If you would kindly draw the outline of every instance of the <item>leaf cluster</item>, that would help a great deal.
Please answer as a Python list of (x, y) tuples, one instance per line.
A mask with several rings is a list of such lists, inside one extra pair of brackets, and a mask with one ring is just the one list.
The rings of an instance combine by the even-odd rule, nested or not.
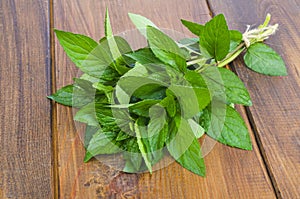
[(246, 125), (237, 111), (233, 108), (235, 104), (252, 105), (249, 93), (242, 82), (233, 72), (219, 66), (226, 62), (239, 51), (246, 51), (244, 58), (247, 66), (254, 71), (269, 75), (285, 75), (286, 71), (283, 61), (275, 51), (263, 43), (256, 43), (247, 48), (243, 46), (243, 34), (236, 30), (229, 30), (224, 16), (220, 14), (203, 25), (184, 20), (182, 22), (196, 37), (175, 41), (158, 28), (149, 20), (139, 15), (129, 14), (130, 18), (147, 40), (148, 45), (138, 50), (133, 50), (124, 38), (113, 35), (108, 12), (106, 12), (105, 29), (105, 37), (97, 41), (87, 36), (59, 30), (55, 30), (56, 36), (67, 55), (84, 74), (78, 78), (74, 78), (74, 83), (60, 89), (48, 98), (64, 105), (80, 108), (73, 119), (87, 124), (84, 143), (86, 150), (85, 163), (97, 155), (122, 153), (124, 160), (123, 172), (138, 172), (147, 169), (152, 173), (152, 167), (162, 159), (168, 153), (180, 164), (185, 168), (201, 176), (205, 176), (205, 166), (198, 139), (205, 134), (223, 144), (247, 150), (252, 150), (251, 140)]

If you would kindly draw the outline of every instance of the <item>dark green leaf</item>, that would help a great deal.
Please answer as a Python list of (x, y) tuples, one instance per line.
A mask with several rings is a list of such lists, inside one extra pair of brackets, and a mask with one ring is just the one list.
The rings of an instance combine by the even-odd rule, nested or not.
[(200, 36), (203, 29), (204, 29), (204, 25), (203, 25), (189, 21), (181, 19), (182, 24), (190, 30), (191, 32), (199, 37)]
[(251, 69), (259, 73), (267, 75), (276, 76), (283, 76), (287, 75), (287, 72), (284, 61), (282, 59), (273, 49), (266, 45), (262, 43), (257, 43), (252, 45), (248, 48), (248, 49), (244, 57), (245, 64)]
[(214, 104), (214, 106), (221, 106), (219, 107), (211, 107), (206, 108), (201, 116), (201, 126), (203, 126), (207, 134), (211, 137), (224, 144), (235, 147), (247, 150), (252, 150), (252, 146), (250, 137), (248, 131), (247, 127), (245, 123), (239, 114), (234, 108), (220, 104)]
[(223, 14), (220, 14), (215, 17), (207, 23), (206, 23), (201, 35), (200, 42), (200, 49), (203, 55), (208, 56), (206, 57), (211, 57), (218, 61), (222, 60), (228, 54), (230, 45), (230, 34), (225, 18)]

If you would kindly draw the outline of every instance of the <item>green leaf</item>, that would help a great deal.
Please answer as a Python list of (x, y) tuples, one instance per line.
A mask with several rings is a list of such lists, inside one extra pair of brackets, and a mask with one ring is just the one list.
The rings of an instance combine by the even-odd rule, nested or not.
[(202, 30), (202, 34), (200, 40), (200, 49), (204, 56), (211, 57), (218, 61), (223, 60), (221, 59), (225, 58), (229, 51), (230, 43), (230, 34), (225, 18), (223, 14), (222, 14), (215, 16), (213, 19), (206, 23), (204, 29)]
[(164, 127), (166, 123), (166, 114), (165, 110), (162, 106), (158, 105), (153, 105), (149, 110), (149, 114), (150, 120), (148, 126), (148, 135), (149, 137), (153, 137), (155, 135), (159, 134)]
[(223, 68), (214, 68), (210, 67), (212, 68), (208, 68), (201, 73), (203, 77), (209, 86), (209, 89), (212, 93), (212, 95), (219, 95), (219, 100), (221, 100), (230, 103), (238, 104), (242, 104), (247, 106), (251, 106), (252, 104), (251, 99), (249, 93), (244, 85), (244, 84), (234, 73), (227, 69)]
[(128, 14), (131, 20), (139, 31), (140, 31), (143, 36), (147, 37), (146, 30), (148, 25), (149, 26), (156, 27), (158, 30), (158, 28), (155, 24), (145, 17), (142, 16), (137, 14), (130, 13)]
[(93, 135), (97, 133), (99, 131), (99, 127), (91, 126), (87, 125), (86, 128), (84, 138), (84, 147), (87, 148), (89, 144), (91, 139), (92, 139)]
[(240, 31), (235, 30), (231, 30), (229, 31), (230, 33), (230, 48), (229, 52), (232, 52), (242, 41), (242, 33), (238, 32)]
[(262, 43), (257, 43), (252, 45), (248, 48), (248, 49), (244, 57), (245, 64), (251, 69), (259, 73), (267, 75), (276, 76), (283, 76), (287, 75), (287, 72), (284, 61), (282, 59), (273, 49), (266, 45)]
[(201, 34), (204, 28), (204, 26), (200, 24), (185, 20), (181, 19), (182, 24), (186, 27), (194, 34), (198, 36), (198, 37), (202, 35)]
[(93, 87), (99, 91), (101, 92), (99, 93), (104, 93), (106, 97), (107, 98), (109, 103), (113, 102), (112, 101), (112, 93), (114, 88), (111, 86), (106, 86), (99, 82), (96, 83), (95, 84), (94, 82)]
[(138, 124), (138, 120), (140, 119), (138, 119), (135, 124), (135, 128), (134, 128), (136, 133), (137, 141), (139, 148), (139, 149), (141, 153), (145, 163), (150, 173), (152, 173), (152, 169), (151, 160), (149, 160), (147, 150), (145, 149), (145, 145), (142, 139), (141, 133), (140, 130), (140, 126)]
[(92, 103), (90, 103), (81, 108), (76, 114), (74, 118), (74, 120), (84, 123), (88, 124), (86, 125), (92, 126), (99, 127), (99, 125), (98, 121), (96, 117), (95, 110), (95, 105), (93, 101)]
[(101, 131), (99, 131), (95, 134), (94, 134), (89, 144), (87, 149), (85, 159), (84, 157), (84, 162), (88, 162), (91, 158), (97, 155), (104, 154), (112, 154), (122, 152), (122, 150), (119, 146), (115, 145), (112, 141), (113, 138), (114, 140), (115, 134), (113, 133), (104, 133)]
[(201, 154), (200, 145), (197, 139), (196, 139), (188, 122), (184, 119), (179, 116), (176, 116), (173, 121), (171, 125), (170, 133), (171, 135), (167, 141), (167, 146), (168, 150), (173, 158), (180, 164), (185, 168), (201, 176), (205, 176), (205, 166), (204, 161)]
[(206, 132), (209, 136), (226, 145), (227, 145), (247, 150), (252, 150), (252, 146), (250, 137), (248, 131), (247, 127), (243, 119), (235, 109), (227, 105), (225, 110), (222, 114), (222, 111), (212, 111), (211, 107), (206, 108), (201, 116), (200, 121)]
[(151, 49), (155, 56), (163, 62), (167, 64), (180, 71), (186, 71), (186, 55), (178, 46), (175, 41), (165, 34), (159, 30), (153, 27), (148, 26), (147, 29), (147, 38)]
[(138, 102), (133, 105), (129, 107), (130, 112), (131, 112), (137, 115), (145, 117), (149, 117), (149, 109), (154, 105), (160, 102), (160, 100), (144, 100), (139, 102)]
[(70, 59), (74, 62), (76, 66), (80, 68), (82, 64), (90, 53), (92, 51), (97, 47), (98, 43), (92, 39), (86, 36), (69, 32), (65, 32), (60, 30), (55, 30), (56, 35), (61, 45)]
[(160, 85), (156, 84), (148, 84), (140, 87), (134, 91), (133, 96), (134, 96), (140, 99), (155, 99), (157, 100), (162, 99), (166, 96), (165, 95), (166, 88)]
[(174, 117), (176, 114), (176, 103), (174, 97), (170, 95), (167, 95), (162, 101), (161, 99), (160, 105), (161, 105), (166, 108), (167, 112), (168, 113), (170, 117)]
[(149, 64), (160, 63), (158, 64), (163, 63), (158, 59), (156, 58), (152, 51), (148, 48), (143, 48), (131, 53), (125, 55), (133, 59), (143, 65)]
[[(113, 59), (115, 60), (119, 60), (119, 62), (125, 62), (125, 61), (120, 50), (119, 51), (119, 46), (123, 47), (122, 48), (122, 51), (126, 51), (125, 53), (131, 52), (132, 51), (130, 47), (126, 41), (120, 37), (118, 37), (119, 45), (117, 43), (113, 34), (110, 22), (109, 14), (107, 8), (106, 12), (105, 25), (105, 34), (110, 50)], [(116, 70), (121, 75), (122, 75), (128, 71), (130, 69), (126, 67), (118, 64), (114, 64), (114, 66)]]
[(185, 76), (183, 80), (184, 81), (177, 80), (177, 84), (173, 83), (168, 89), (173, 92), (176, 97), (177, 98), (181, 108), (184, 118), (188, 118), (192, 117), (198, 113), (203, 109), (210, 103), (210, 99), (211, 99), (210, 93), (204, 81), (201, 77), (200, 75), (193, 71), (188, 71)]
[(83, 89), (72, 85), (68, 85), (60, 89), (55, 93), (47, 97), (57, 102), (66, 106), (82, 107), (83, 106), (89, 103), (93, 100), (94, 96), (92, 93), (88, 93), (84, 90)]
[(204, 128), (197, 123), (197, 122), (192, 119), (188, 119), (188, 122), (194, 134), (197, 139), (203, 136), (205, 132)]

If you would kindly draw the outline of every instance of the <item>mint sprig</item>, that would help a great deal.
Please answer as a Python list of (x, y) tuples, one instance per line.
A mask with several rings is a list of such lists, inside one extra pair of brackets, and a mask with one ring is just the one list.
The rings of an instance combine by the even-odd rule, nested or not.
[(205, 134), (223, 144), (251, 151), (252, 146), (247, 127), (238, 112), (233, 108), (235, 104), (252, 105), (249, 93), (239, 78), (232, 72), (222, 67), (228, 64), (238, 57), (241, 53), (245, 52), (244, 59), (247, 67), (259, 73), (278, 76), (287, 74), (283, 60), (275, 51), (262, 42), (277, 31), (278, 24), (269, 25), (271, 15), (268, 15), (264, 23), (257, 28), (250, 30), (250, 26), (243, 34), (236, 30), (229, 30), (224, 15), (220, 14), (203, 25), (185, 20), (180, 20), (197, 38), (185, 38), (179, 41), (174, 40), (157, 27), (154, 23), (142, 16), (134, 14), (128, 15), (141, 33), (147, 39), (148, 45), (141, 49), (133, 50), (124, 38), (114, 35), (107, 10), (105, 22), (105, 37), (98, 42), (86, 36), (59, 30), (55, 30), (58, 40), (68, 56), (84, 74), (79, 78), (74, 78), (74, 84), (65, 86), (48, 98), (64, 105), (80, 108), (73, 119), (87, 124), (84, 143), (86, 150), (85, 162), (98, 155), (122, 153), (124, 159), (123, 172), (139, 172), (147, 169), (152, 173), (152, 167), (162, 159), (167, 152), (180, 164), (187, 169), (201, 176), (205, 176), (205, 167), (198, 139)]

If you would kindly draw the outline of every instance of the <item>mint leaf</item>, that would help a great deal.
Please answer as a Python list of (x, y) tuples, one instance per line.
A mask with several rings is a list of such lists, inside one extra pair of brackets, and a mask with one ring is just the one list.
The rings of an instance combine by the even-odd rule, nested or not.
[(168, 113), (170, 117), (174, 117), (176, 114), (176, 103), (174, 97), (172, 95), (168, 95), (163, 99), (161, 100), (160, 105), (161, 105), (166, 108), (167, 112)]
[(198, 124), (195, 120), (191, 119), (188, 119), (188, 122), (194, 134), (197, 139), (203, 136), (205, 132), (204, 128)]
[(80, 68), (82, 65), (82, 63), (93, 50), (97, 47), (98, 43), (92, 39), (86, 36), (69, 32), (67, 32), (59, 30), (55, 30), (56, 35), (61, 45), (70, 59), (74, 62), (76, 66)]
[(147, 37), (146, 34), (147, 36), (146, 32), (147, 26), (151, 26), (157, 28), (158, 30), (158, 27), (151, 21), (145, 17), (142, 16), (137, 14), (130, 13), (128, 14), (131, 20), (134, 24), (136, 28), (140, 31), (143, 36)]
[(149, 114), (150, 120), (148, 126), (148, 135), (149, 137), (153, 137), (155, 135), (159, 134), (164, 127), (166, 123), (166, 114), (165, 110), (162, 106), (158, 105), (153, 105), (149, 110)]
[(115, 137), (115, 134), (110, 132), (104, 133), (101, 131), (99, 131), (95, 134), (94, 134), (88, 146), (84, 160), (84, 162), (88, 162), (91, 158), (97, 155), (104, 154), (112, 154), (122, 152), (122, 150), (119, 146), (115, 145), (112, 141)]
[(158, 59), (155, 56), (152, 51), (148, 48), (143, 48), (131, 53), (125, 55), (133, 59), (143, 65), (149, 64), (153, 64), (156, 63), (161, 64), (162, 62)]
[(134, 127), (137, 139), (137, 144), (138, 142), (139, 149), (141, 153), (145, 163), (150, 173), (152, 173), (152, 169), (151, 160), (149, 160), (147, 151), (145, 147), (145, 143), (143, 142), (142, 137), (140, 130), (140, 126), (138, 125), (139, 119), (138, 119), (135, 124), (135, 127)]
[(202, 34), (200, 40), (200, 49), (203, 54), (204, 55), (208, 57), (214, 58), (215, 60), (219, 61), (226, 57), (229, 51), (230, 43), (230, 34), (225, 18), (223, 14), (222, 14), (215, 16), (213, 19), (206, 23), (204, 29), (202, 30)]
[(211, 107), (206, 108), (201, 116), (200, 120), (201, 126), (203, 126), (206, 132), (209, 136), (222, 143), (231, 146), (247, 150), (252, 150), (252, 146), (250, 137), (248, 131), (247, 127), (245, 123), (237, 111), (233, 108), (227, 105), (224, 113), (216, 111), (212, 112)]
[(167, 139), (167, 146), (168, 150), (173, 158), (180, 164), (185, 168), (201, 176), (205, 176), (205, 166), (204, 161), (201, 154), (200, 145), (198, 141), (195, 137), (187, 121), (179, 116), (176, 116), (174, 119), (173, 124), (171, 124), (170, 132), (171, 136)]
[(68, 85), (60, 89), (55, 93), (47, 97), (57, 102), (66, 106), (82, 107), (83, 106), (89, 103), (93, 100), (94, 96), (93, 93), (86, 92), (85, 90), (76, 86), (72, 85)]
[(93, 135), (97, 133), (99, 131), (99, 127), (91, 126), (87, 125), (85, 130), (84, 141), (84, 147), (87, 148), (89, 144), (91, 139), (92, 139)]
[(130, 112), (131, 112), (137, 115), (145, 117), (149, 117), (149, 109), (154, 105), (160, 102), (160, 100), (145, 100), (138, 102), (129, 107)]
[(94, 102), (92, 102), (83, 107), (78, 111), (74, 117), (74, 120), (84, 123), (88, 124), (86, 125), (92, 126), (99, 127), (99, 125), (98, 121), (96, 117), (95, 110), (95, 106)]
[(252, 104), (248, 90), (246, 88), (241, 80), (232, 72), (231, 71), (224, 68), (214, 68), (210, 67), (212, 68), (208, 68), (201, 73), (203, 77), (209, 86), (209, 90), (211, 91), (214, 96), (218, 95), (218, 99), (230, 103), (238, 104), (242, 104), (247, 106), (251, 106)]
[(266, 45), (262, 43), (257, 43), (252, 45), (248, 48), (248, 49), (244, 57), (245, 64), (252, 70), (262, 74), (274, 76), (283, 76), (287, 75), (286, 67), (285, 66), (284, 62), (280, 56), (273, 49)]
[(147, 29), (147, 38), (151, 49), (155, 56), (163, 62), (167, 64), (180, 71), (186, 71), (186, 56), (183, 52), (178, 46), (175, 41), (165, 34), (159, 30), (153, 27), (148, 26)]
[[(120, 45), (123, 49), (121, 50), (125, 51), (125, 53), (131, 52), (132, 51), (130, 47), (126, 41), (120, 37), (118, 37), (119, 45), (118, 45), (113, 34), (110, 22), (109, 14), (107, 8), (106, 12), (105, 25), (105, 34), (110, 50), (112, 57), (114, 60), (118, 60), (118, 62), (125, 62), (125, 60), (123, 58), (122, 54), (119, 49), (119, 47)], [(117, 63), (118, 64), (113, 64), (114, 67), (119, 74), (122, 75), (128, 71), (130, 69), (126, 67)]]
[(194, 34), (198, 36), (198, 37), (202, 35), (201, 34), (204, 28), (204, 26), (200, 24), (185, 20), (181, 19), (182, 24), (186, 27)]

